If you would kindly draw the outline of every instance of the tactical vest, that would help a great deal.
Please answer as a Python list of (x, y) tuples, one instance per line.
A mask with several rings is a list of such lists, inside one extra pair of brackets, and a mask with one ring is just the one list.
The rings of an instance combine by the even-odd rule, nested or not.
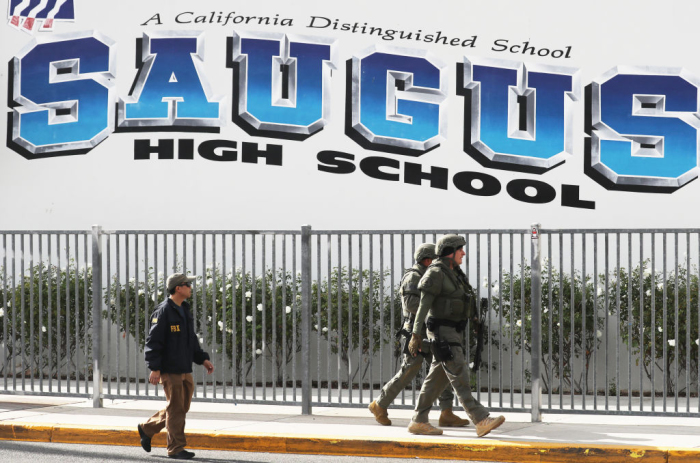
[(442, 291), (436, 296), (429, 312), (429, 316), (439, 319), (444, 319), (457, 322), (468, 319), (468, 296), (463, 285), (457, 279), (452, 269), (440, 262), (431, 264), (431, 267), (439, 267), (445, 276), (443, 282)]
[[(410, 311), (406, 306), (404, 299), (404, 284), (406, 280), (412, 277), (416, 276), (419, 281), (427, 269), (424, 267), (420, 269), (416, 266), (406, 269), (401, 281), (400, 286), (399, 295), (401, 299), (402, 305), (402, 314), (405, 318), (409, 318), (411, 315), (415, 315), (415, 311)], [(416, 286), (416, 294), (419, 298), (420, 294)]]

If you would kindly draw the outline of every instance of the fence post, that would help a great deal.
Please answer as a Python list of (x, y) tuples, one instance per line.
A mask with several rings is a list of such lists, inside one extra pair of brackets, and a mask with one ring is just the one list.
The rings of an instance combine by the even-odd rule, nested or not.
[(542, 291), (541, 268), (541, 251), (540, 232), (541, 224), (536, 223), (531, 225), (531, 307), (532, 311), (531, 318), (531, 364), (532, 378), (531, 401), (531, 422), (542, 422), (541, 409), (542, 404), (540, 374), (541, 344), (541, 297)]
[(310, 345), (311, 323), (311, 225), (304, 225), (301, 229), (301, 248), (302, 296), (302, 317), (301, 321), (302, 347), (301, 353), (302, 359), (302, 415), (312, 415), (311, 399), (312, 397), (311, 386), (311, 375), (310, 366), (311, 362)]
[(93, 408), (102, 408), (103, 404), (102, 394), (101, 351), (102, 323), (102, 250), (101, 242), (102, 227), (98, 225), (93, 225), (92, 230), (92, 343), (93, 365), (93, 379), (92, 383), (93, 391), (92, 395), (93, 403)]

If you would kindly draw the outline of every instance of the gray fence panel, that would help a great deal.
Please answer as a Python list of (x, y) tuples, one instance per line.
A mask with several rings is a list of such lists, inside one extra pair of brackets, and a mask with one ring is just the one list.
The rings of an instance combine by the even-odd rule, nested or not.
[[(161, 398), (160, 390), (148, 383), (142, 348), (148, 333), (150, 312), (166, 297), (165, 276), (175, 270), (200, 275), (190, 300), (198, 334), (217, 369), (212, 376), (195, 367), (196, 400), (302, 405), (302, 411), (309, 414), (313, 406), (367, 407), (401, 362), (401, 347), (393, 335), (402, 323), (398, 286), (404, 269), (411, 265), (414, 247), (452, 232), (465, 236), (467, 256), (463, 268), (479, 300), (485, 298), (486, 342), (483, 367), (471, 378), (478, 400), (494, 410), (537, 412), (539, 381), (543, 391), (541, 412), (556, 413), (699, 416), (700, 307), (700, 229), (540, 229), (541, 271), (533, 257), (529, 230), (312, 230), (301, 231), (201, 230), (42, 231), (1, 231), (0, 277), (2, 281), (0, 390), (4, 393), (51, 394), (92, 397), (96, 406), (101, 398)], [(426, 366), (416, 380), (396, 398), (393, 407), (414, 408)], [(469, 329), (464, 339), (470, 358), (477, 340)]]

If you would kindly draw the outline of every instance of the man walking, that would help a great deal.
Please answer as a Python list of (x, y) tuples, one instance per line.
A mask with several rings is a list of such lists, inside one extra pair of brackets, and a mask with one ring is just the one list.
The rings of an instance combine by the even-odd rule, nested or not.
[[(431, 243), (426, 243), (419, 246), (414, 254), (415, 265), (405, 271), (401, 281), (399, 293), (401, 298), (404, 323), (400, 333), (406, 342), (410, 339), (416, 313), (418, 309), (420, 298), (420, 292), (417, 287), (420, 279), (437, 256), (435, 252), (435, 245)], [(425, 358), (430, 364), (431, 358), (429, 344), (421, 343), (421, 355), (414, 356), (404, 349), (401, 367), (394, 377), (384, 385), (377, 400), (372, 402), (369, 407), (377, 422), (386, 426), (391, 425), (387, 409), (401, 391), (417, 376)], [(439, 398), (441, 413), (438, 424), (443, 427), (452, 427), (465, 426), (469, 424), (468, 420), (460, 418), (453, 413), (452, 408), (454, 397), (451, 387), (447, 384)], [(425, 329), (422, 329), (421, 340), (425, 337)]]
[(489, 413), (471, 394), (468, 369), (463, 344), (463, 333), (468, 319), (479, 320), (473, 291), (460, 267), (466, 254), (462, 247), (467, 243), (463, 237), (456, 235), (445, 235), (437, 243), (436, 252), (439, 257), (433, 262), (420, 281), (418, 286), (421, 294), (409, 348), (412, 355), (417, 355), (421, 350), (422, 337), (421, 332), (425, 321), (433, 355), (433, 359), (430, 370), (423, 384), (408, 431), (414, 434), (442, 434), (442, 430), (431, 425), (428, 420), (428, 415), (434, 401), (447, 384), (451, 384), (461, 403), (476, 426), (477, 437), (481, 437), (500, 426), (506, 419), (502, 416), (494, 418), (489, 417)]
[(184, 431), (186, 414), (189, 409), (194, 389), (194, 383), (192, 375), (192, 362), (203, 365), (209, 375), (215, 370), (207, 353), (202, 350), (195, 332), (194, 322), (189, 305), (186, 301), (192, 294), (191, 286), (196, 277), (175, 273), (168, 277), (166, 284), (170, 297), (158, 306), (151, 316), (149, 333), (146, 340), (145, 355), (146, 364), (151, 371), (149, 381), (152, 385), (162, 384), (167, 401), (166, 408), (154, 414), (144, 423), (137, 426), (141, 441), (141, 446), (147, 452), (151, 452), (151, 437), (166, 427), (168, 457), (176, 459), (192, 459), (196, 454), (185, 450), (186, 440)]

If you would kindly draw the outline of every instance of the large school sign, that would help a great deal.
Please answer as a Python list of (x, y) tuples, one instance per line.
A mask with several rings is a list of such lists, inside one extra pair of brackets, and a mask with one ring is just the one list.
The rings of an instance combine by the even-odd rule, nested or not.
[[(7, 93), (6, 147), (1, 150), (3, 228), (70, 226), (80, 228), (94, 222), (141, 227), (175, 226), (179, 221), (160, 206), (159, 195), (181, 190), (184, 213), (177, 227), (234, 228), (250, 226), (284, 228), (307, 222), (329, 228), (523, 226), (537, 219), (549, 226), (693, 226), (692, 212), (698, 193), (700, 111), (700, 64), (694, 54), (682, 52), (675, 37), (691, 33), (679, 24), (663, 24), (652, 41), (620, 22), (616, 30), (594, 29), (605, 38), (607, 50), (582, 25), (594, 12), (540, 6), (516, 15), (527, 20), (515, 27), (498, 27), (507, 12), (475, 2), (455, 2), (437, 22), (421, 15), (419, 2), (389, 15), (391, 8), (368, 3), (360, 10), (334, 6), (331, 11), (317, 11), (313, 2), (260, 6), (261, 12), (226, 11), (226, 2), (215, 2), (220, 9), (198, 11), (186, 2), (150, 2), (147, 11), (137, 2), (107, 8), (75, 1), (76, 20), (44, 35), (42, 27), (27, 27), (32, 8), (8, 4), (8, 26), (2, 30), (2, 51), (9, 67), (3, 78)], [(645, 54), (623, 48), (639, 35)], [(638, 14), (656, 12), (654, 3), (641, 2)], [(88, 191), (74, 185), (92, 177)], [(26, 196), (12, 193), (19, 184), (28, 189)], [(148, 211), (149, 197), (158, 208)]]

